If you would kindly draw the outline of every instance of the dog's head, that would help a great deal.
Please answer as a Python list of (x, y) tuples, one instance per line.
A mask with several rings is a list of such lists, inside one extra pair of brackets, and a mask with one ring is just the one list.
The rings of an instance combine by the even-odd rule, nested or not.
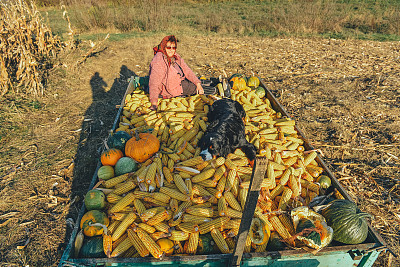
[(215, 156), (226, 156), (227, 152), (226, 153), (227, 149), (224, 146), (224, 138), (219, 133), (215, 132), (211, 133), (208, 133), (203, 136), (199, 141), (198, 145), (201, 149), (201, 150), (200, 154), (205, 161), (210, 160)]

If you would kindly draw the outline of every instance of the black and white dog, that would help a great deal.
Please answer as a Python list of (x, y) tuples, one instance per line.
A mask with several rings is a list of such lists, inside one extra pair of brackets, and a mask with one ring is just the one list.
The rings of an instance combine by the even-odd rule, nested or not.
[(245, 138), (245, 127), (243, 119), (245, 118), (246, 114), (244, 109), (239, 102), (226, 98), (214, 102), (209, 111), (207, 116), (208, 118), (209, 125), (204, 135), (199, 141), (198, 145), (202, 150), (200, 154), (204, 160), (209, 160), (213, 158), (213, 156), (221, 156), (226, 157), (229, 153), (233, 153), (238, 148), (240, 148), (251, 162), (256, 158), (256, 149), (254, 145), (248, 142)]

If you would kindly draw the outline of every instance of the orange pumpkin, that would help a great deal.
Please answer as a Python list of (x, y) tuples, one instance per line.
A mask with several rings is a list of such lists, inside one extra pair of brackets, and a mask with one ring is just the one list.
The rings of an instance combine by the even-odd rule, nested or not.
[(247, 88), (247, 84), (245, 79), (241, 77), (234, 77), (230, 80), (233, 82), (232, 89), (241, 91), (242, 90), (246, 89)]
[(170, 239), (166, 238), (162, 238), (156, 241), (156, 242), (160, 247), (162, 251), (166, 253), (166, 256), (171, 256), (174, 251), (174, 244)]
[(118, 149), (114, 148), (112, 148), (103, 152), (101, 156), (101, 161), (102, 165), (113, 166), (117, 163), (118, 160), (124, 156), (122, 151)]
[(140, 133), (135, 137), (128, 140), (125, 146), (125, 155), (134, 159), (140, 163), (144, 162), (152, 156), (158, 151), (160, 147), (160, 143), (156, 136), (152, 134), (148, 133)]
[(85, 236), (93, 236), (102, 235), (104, 230), (105, 229), (101, 226), (95, 225), (97, 226), (92, 226), (91, 224), (99, 223), (108, 227), (109, 223), (109, 220), (107, 216), (104, 212), (97, 210), (92, 210), (87, 212), (83, 215), (83, 216), (80, 222), (80, 228), (82, 229)]

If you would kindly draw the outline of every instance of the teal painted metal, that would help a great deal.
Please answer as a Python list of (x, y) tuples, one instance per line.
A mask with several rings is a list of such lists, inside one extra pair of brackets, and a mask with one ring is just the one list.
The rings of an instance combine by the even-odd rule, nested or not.
[[(325, 248), (314, 255), (303, 250), (288, 250), (276, 252), (252, 253), (244, 255), (241, 266), (267, 266), (282, 267), (286, 266), (307, 267), (332, 267), (336, 266), (345, 267), (350, 266), (371, 267), (378, 257), (381, 251), (386, 249), (386, 244), (376, 231), (371, 227), (369, 227), (369, 234), (366, 243), (356, 245), (340, 246), (337, 245)], [(79, 229), (79, 224), (77, 224), (72, 233), (67, 247), (64, 252), (58, 267), (75, 266), (89, 267), (106, 266), (126, 267), (131, 266), (196, 266), (217, 267), (228, 266), (232, 254), (211, 255), (177, 256), (166, 258), (162, 260), (158, 260), (150, 257), (144, 258), (116, 258), (82, 259), (74, 258), (73, 253), (73, 244)], [(115, 129), (119, 120), (126, 95), (132, 92), (132, 88), (140, 82), (136, 76), (130, 82), (124, 96), (113, 125), (113, 130)], [(335, 185), (345, 198), (349, 198), (347, 193), (336, 180), (330, 171), (321, 160), (322, 165), (336, 184)], [(277, 101), (273, 96), (271, 92), (267, 89), (267, 95), (273, 105), (284, 114), (288, 115), (281, 105)], [(99, 163), (94, 175), (89, 189), (93, 187), (97, 177), (96, 173), (101, 164)], [(78, 216), (78, 222), (84, 214), (85, 208), (83, 204)], [(266, 87), (262, 82), (261, 84), (265, 89)]]

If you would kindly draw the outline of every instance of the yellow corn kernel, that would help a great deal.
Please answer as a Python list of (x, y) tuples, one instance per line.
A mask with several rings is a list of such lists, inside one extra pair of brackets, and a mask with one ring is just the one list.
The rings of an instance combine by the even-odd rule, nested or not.
[(180, 241), (173, 241), (174, 243), (175, 251), (173, 251), (177, 254), (181, 254), (185, 253), (183, 246), (182, 246)]
[(123, 235), (129, 226), (133, 223), (137, 216), (133, 213), (129, 213), (122, 222), (121, 222), (113, 233), (112, 236), (112, 240), (115, 241)]
[(109, 211), (111, 213), (119, 212), (120, 211), (126, 207), (135, 200), (135, 197), (133, 193), (129, 193), (126, 195), (113, 206), (111, 208)]
[(278, 209), (281, 210), (286, 210), (288, 203), (293, 194), (293, 192), (289, 187), (285, 187), (282, 193), (282, 195), (279, 202)]
[(210, 232), (212, 229), (217, 228), (217, 229), (220, 228), (224, 227), (224, 225), (231, 219), (228, 217), (219, 217), (215, 219), (208, 222), (205, 222), (199, 225), (199, 228), (200, 234), (204, 234)]
[(196, 183), (210, 178), (213, 177), (214, 173), (215, 173), (215, 169), (213, 168), (209, 169), (208, 169), (195, 176), (191, 179), (193, 183)]
[(163, 253), (159, 245), (143, 230), (142, 229), (137, 227), (136, 229), (135, 227), (135, 232), (136, 232), (139, 238), (143, 243), (152, 256), (156, 258), (160, 258), (163, 254)]
[(110, 179), (105, 181), (103, 181), (103, 185), (107, 188), (110, 188), (116, 186), (116, 185), (125, 181), (133, 175), (131, 173), (127, 173), (122, 175), (121, 175)]
[(125, 238), (122, 242), (118, 244), (118, 245), (112, 252), (110, 256), (113, 257), (117, 257), (121, 255), (125, 252), (130, 248), (133, 246), (129, 238)]
[(201, 163), (195, 166), (195, 167), (198, 171), (202, 171), (210, 168), (210, 161), (205, 161)]
[(175, 174), (174, 177), (174, 182), (177, 187), (182, 194), (187, 195), (189, 194), (189, 191), (185, 183), (182, 178), (179, 174)]
[(220, 230), (214, 228), (214, 229), (211, 230), (211, 235), (216, 244), (221, 252), (225, 254), (229, 253), (229, 249), (228, 245), (222, 235), (220, 231)]
[(208, 189), (207, 187), (207, 191), (213, 196), (218, 199), (221, 197), (222, 197), (222, 192), (216, 190), (218, 189), (209, 187)]
[(160, 192), (165, 194), (171, 197), (181, 201), (189, 201), (190, 199), (190, 197), (181, 193), (180, 191), (166, 187), (161, 187), (160, 190)]

